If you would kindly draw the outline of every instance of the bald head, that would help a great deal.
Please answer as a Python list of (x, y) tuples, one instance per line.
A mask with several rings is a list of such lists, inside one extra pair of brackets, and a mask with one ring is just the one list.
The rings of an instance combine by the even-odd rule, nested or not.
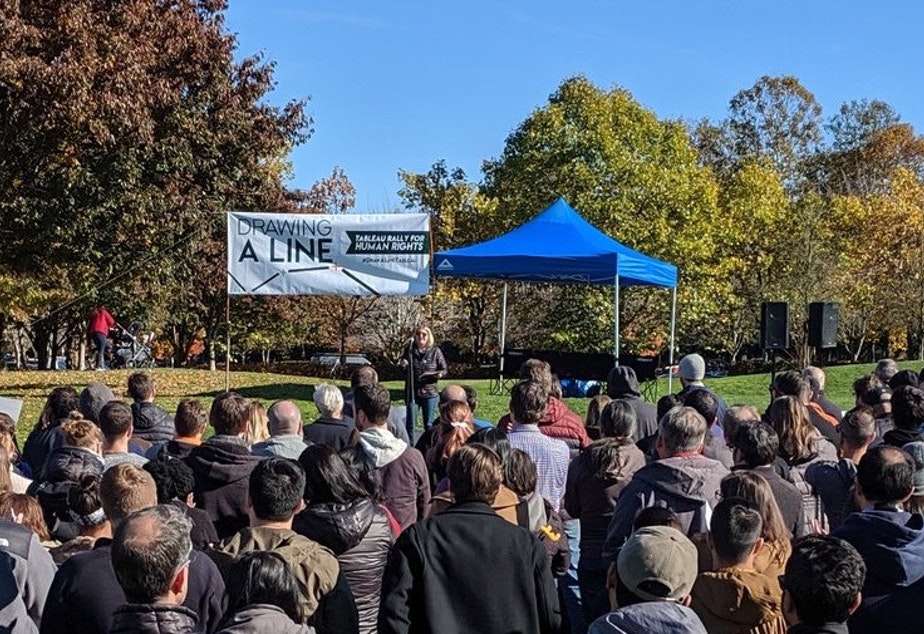
[(271, 436), (296, 435), (301, 434), (302, 424), (301, 412), (296, 404), (291, 401), (278, 401), (271, 406), (268, 412), (268, 416), (269, 428)]
[(462, 386), (451, 384), (444, 387), (440, 394), (440, 403), (443, 404), (451, 402), (460, 402), (467, 403), (467, 395), (465, 390)]
[(814, 383), (813, 387), (817, 384), (817, 389), (822, 392), (825, 388), (825, 374), (823, 370), (815, 366), (807, 366), (803, 371), (803, 376), (811, 382)]

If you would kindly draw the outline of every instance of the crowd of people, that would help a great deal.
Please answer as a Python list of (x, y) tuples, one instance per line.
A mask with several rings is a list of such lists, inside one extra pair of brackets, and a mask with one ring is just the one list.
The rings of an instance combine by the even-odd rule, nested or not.
[[(487, 633), (850, 634), (919, 632), (915, 603), (924, 597), (924, 396), (919, 376), (886, 359), (854, 383), (855, 405), (845, 412), (826, 398), (824, 370), (783, 371), (773, 378), (766, 411), (726, 402), (704, 383), (705, 363), (694, 353), (678, 365), (682, 391), (645, 403), (632, 368), (617, 366), (583, 417), (567, 407), (549, 364), (533, 358), (524, 363), (510, 394), (509, 412), (494, 424), (477, 418), (477, 393), (469, 386), (449, 384), (436, 392), (437, 368), (417, 395), (422, 411), (432, 410), (432, 423), (415, 439), (370, 365), (355, 370), (348, 392), (324, 383), (313, 390), (320, 418), (304, 425), (300, 405), (287, 399), (265, 406), (236, 392), (221, 393), (209, 403), (183, 399), (172, 415), (159, 406), (153, 377), (140, 371), (128, 378), (126, 403), (103, 384), (55, 388), (20, 451), (11, 418), (0, 416), (0, 630), (12, 632), (394, 633), (479, 632)], [(420, 351), (432, 350), (432, 335), (421, 329)]]

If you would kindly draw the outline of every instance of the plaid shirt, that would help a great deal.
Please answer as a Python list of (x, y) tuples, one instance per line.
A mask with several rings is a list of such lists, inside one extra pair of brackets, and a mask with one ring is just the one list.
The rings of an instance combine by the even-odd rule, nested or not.
[(509, 442), (511, 446), (526, 453), (536, 465), (538, 476), (536, 491), (547, 500), (556, 511), (560, 509), (565, 487), (570, 457), (570, 452), (567, 444), (563, 441), (551, 438), (543, 434), (536, 425), (516, 425), (507, 436)]

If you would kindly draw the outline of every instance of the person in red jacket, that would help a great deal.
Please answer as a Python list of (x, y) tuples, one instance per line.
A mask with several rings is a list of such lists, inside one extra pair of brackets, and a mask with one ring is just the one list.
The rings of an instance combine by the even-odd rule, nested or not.
[(108, 336), (110, 328), (116, 324), (115, 320), (106, 308), (98, 305), (92, 309), (88, 322), (88, 336), (95, 343), (97, 350), (97, 370), (106, 370), (105, 355), (108, 345)]
[[(540, 431), (547, 436), (555, 439), (564, 441), (568, 446), (572, 458), (591, 443), (586, 431), (583, 420), (568, 408), (566, 404), (552, 393), (552, 375), (550, 366), (547, 362), (536, 359), (529, 359), (523, 363), (519, 371), (519, 377), (521, 381), (533, 381), (540, 384), (545, 390), (548, 395), (548, 403), (545, 416), (538, 424)], [(509, 414), (505, 414), (499, 421), (497, 427), (506, 432), (512, 431), (513, 423)]]

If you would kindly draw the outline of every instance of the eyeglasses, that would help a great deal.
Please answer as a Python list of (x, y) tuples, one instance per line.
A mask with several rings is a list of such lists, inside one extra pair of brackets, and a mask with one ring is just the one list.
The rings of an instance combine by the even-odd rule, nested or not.
[(192, 544), (191, 543), (189, 548), (181, 562), (176, 568), (174, 572), (174, 576), (180, 572), (183, 568), (189, 566), (191, 562), (191, 558), (193, 550)]

